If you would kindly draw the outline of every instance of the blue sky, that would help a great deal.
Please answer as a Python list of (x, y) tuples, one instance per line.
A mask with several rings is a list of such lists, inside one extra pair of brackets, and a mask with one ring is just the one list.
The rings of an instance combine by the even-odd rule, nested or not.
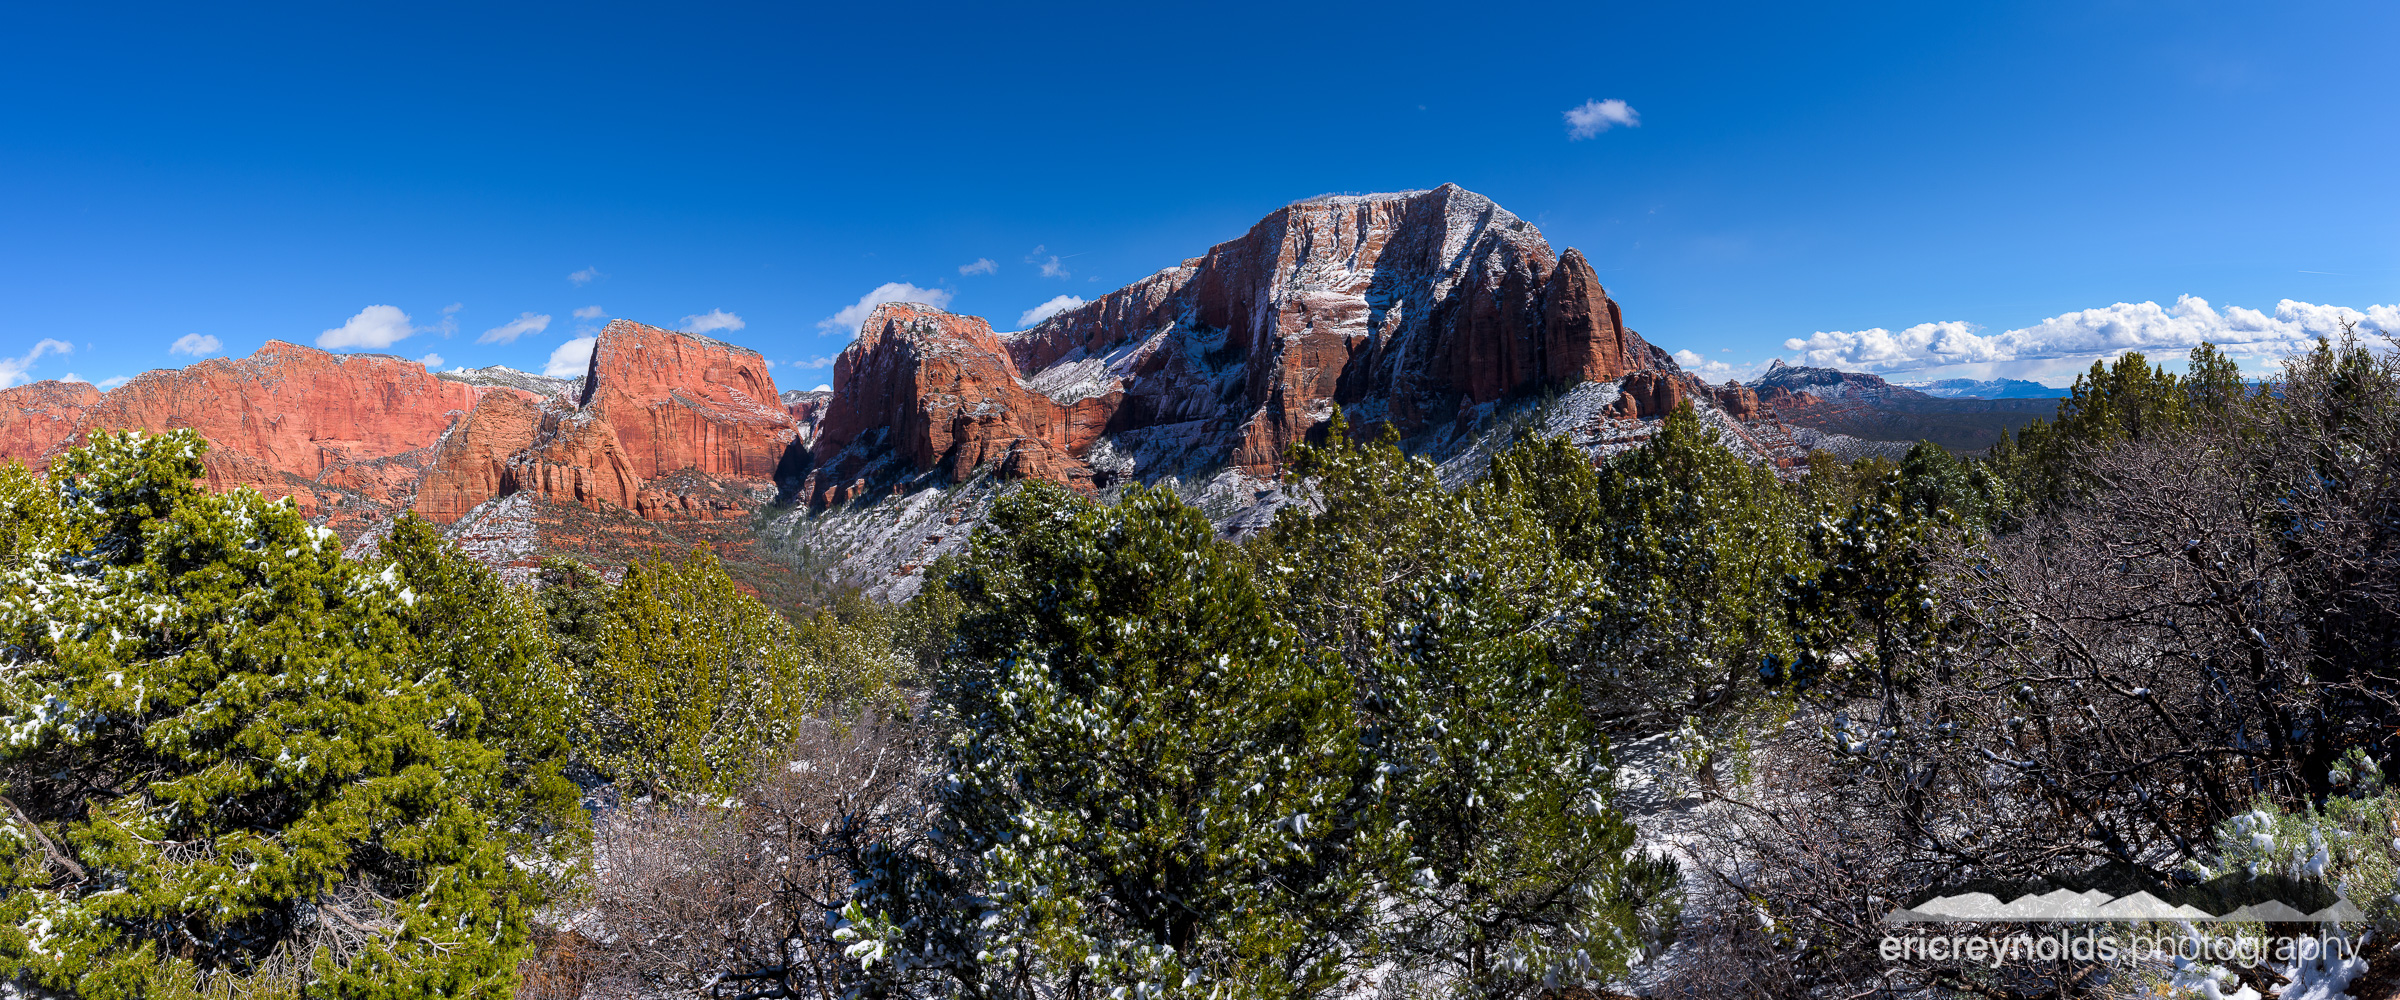
[(2400, 81), (2390, 69), (2400, 5), (2373, 4), (1611, 5), (734, 6), (693, 4), (187, 6), (8, 5), (0, 28), (0, 384), (72, 375), (98, 382), (280, 339), (538, 370), (605, 316), (705, 329), (766, 353), (783, 388), (816, 386), (853, 332), (830, 321), (884, 285), (924, 289), (1003, 328), (1057, 296), (1093, 297), (1235, 236), (1276, 206), (1317, 193), (1466, 185), (1536, 222), (1557, 248), (1582, 247), (1636, 330), (1721, 378), (1781, 356), (1915, 377), (2007, 374), (2061, 380), (2096, 354), (2138, 345), (2169, 354), (2199, 335), (2242, 343), (2261, 360), (2349, 315), (2400, 330)]

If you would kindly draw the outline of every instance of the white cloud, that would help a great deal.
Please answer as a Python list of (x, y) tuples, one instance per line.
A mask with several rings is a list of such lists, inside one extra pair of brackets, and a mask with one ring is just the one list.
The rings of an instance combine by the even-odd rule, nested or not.
[(596, 305), (590, 305), (572, 310), (572, 316), (579, 320), (591, 320), (606, 317), (603, 307)]
[(1570, 109), (1564, 113), (1571, 141), (1590, 138), (1615, 126), (1639, 127), (1639, 113), (1620, 98), (1603, 100), (1588, 100), (1581, 106)]
[(428, 353), (418, 360), (429, 370), (437, 368), (446, 363), (444, 358), (437, 353)]
[(1884, 329), (1821, 332), (1784, 342), (1797, 364), (1874, 372), (1910, 372), (1957, 369), (1942, 376), (2038, 378), (2070, 376), (2094, 360), (2140, 350), (2162, 361), (2208, 340), (2235, 358), (2261, 364), (2310, 347), (2318, 336), (2338, 335), (2344, 318), (2356, 322), (2361, 333), (2400, 333), (2400, 305), (2377, 305), (2359, 309), (2281, 300), (2271, 314), (2241, 307), (2216, 308), (2204, 300), (2185, 294), (2169, 307), (2146, 301), (2064, 313), (2024, 328), (1986, 335), (1976, 325), (1961, 321), (1923, 323), (1896, 332)]
[(485, 331), (477, 340), (478, 344), (497, 343), (511, 343), (527, 333), (541, 333), (550, 324), (552, 317), (546, 314), (536, 314), (527, 310), (518, 318), (498, 327)]
[(1673, 357), (1685, 370), (1700, 376), (1705, 380), (1714, 383), (1728, 380), (1745, 381), (1754, 376), (1766, 363), (1739, 365), (1712, 359), (1689, 349), (1675, 351)]
[(995, 261), (987, 258), (979, 258), (972, 263), (959, 266), (957, 270), (961, 276), (976, 275), (987, 275), (996, 273), (998, 267)]
[(30, 381), (30, 372), (39, 359), (50, 354), (72, 354), (73, 348), (70, 343), (54, 339), (46, 338), (40, 340), (24, 355), (12, 358), (0, 357), (0, 389)]
[(583, 376), (588, 373), (591, 358), (596, 342), (596, 337), (573, 338), (563, 343), (550, 354), (544, 369), (544, 374), (551, 377), (570, 378)]
[(170, 345), (170, 353), (204, 356), (219, 352), (222, 346), (221, 342), (216, 336), (194, 333), (190, 333), (179, 338)]
[(946, 308), (955, 295), (950, 290), (935, 288), (921, 288), (905, 282), (892, 282), (878, 286), (853, 304), (816, 324), (821, 334), (854, 335), (877, 305), (892, 302), (918, 302), (940, 309)]
[(566, 279), (577, 286), (586, 286), (604, 275), (593, 266), (570, 273)]
[(1066, 279), (1071, 276), (1071, 272), (1061, 265), (1062, 258), (1055, 255), (1044, 256), (1046, 247), (1038, 244), (1024, 259), (1025, 263), (1038, 265), (1041, 277)]
[(410, 324), (410, 318), (396, 306), (371, 304), (340, 327), (323, 331), (316, 342), (319, 347), (331, 349), (346, 348), (384, 348), (417, 332)]
[(721, 309), (714, 309), (707, 313), (687, 316), (682, 319), (681, 331), (689, 333), (705, 333), (718, 330), (737, 331), (745, 328), (746, 324), (739, 316)]
[(822, 384), (809, 391), (816, 392), (826, 392), (831, 391), (831, 386), (828, 384)]
[(120, 375), (102, 380), (95, 384), (96, 388), (105, 391), (111, 390), (130, 381), (133, 377)]
[(1021, 314), (1018, 321), (1018, 329), (1029, 328), (1051, 317), (1085, 304), (1086, 300), (1076, 296), (1066, 295), (1059, 295)]
[(429, 329), (445, 338), (455, 333), (457, 329), (456, 313), (463, 309), (463, 303), (455, 302), (441, 310), (442, 318), (438, 324)]

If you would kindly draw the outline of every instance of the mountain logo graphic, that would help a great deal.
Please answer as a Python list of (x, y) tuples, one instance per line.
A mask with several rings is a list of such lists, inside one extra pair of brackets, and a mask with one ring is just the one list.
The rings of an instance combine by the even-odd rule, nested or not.
[(2176, 884), (2130, 866), (2112, 865), (2077, 875), (2013, 881), (1985, 879), (1937, 892), (1885, 916), (1885, 924), (1944, 922), (2091, 922), (2180, 921), (2219, 923), (2316, 923), (2364, 921), (2365, 913), (2322, 881), (2269, 875), (2252, 878), (2235, 872), (2193, 884)]

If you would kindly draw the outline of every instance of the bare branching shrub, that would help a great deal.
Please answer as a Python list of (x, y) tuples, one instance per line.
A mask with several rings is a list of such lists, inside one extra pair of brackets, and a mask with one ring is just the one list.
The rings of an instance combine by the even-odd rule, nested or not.
[(1829, 672), (1800, 723), (1762, 751), (1758, 780), (1695, 852), (1717, 893), (1694, 904), (1686, 939), (1749, 958), (1688, 968), (1676, 987), (1696, 996), (1868, 995), (2100, 996), (2118, 988), (2105, 968), (1967, 971), (1889, 963), (1874, 953), (1881, 915), (1939, 889), (1976, 880), (2070, 875), (2107, 868), (2170, 881), (2214, 862), (2214, 829), (2261, 798), (2308, 810), (2343, 789), (2346, 756), (2391, 771), (2400, 750), (2400, 408), (2400, 370), (2390, 354), (2333, 344), (2294, 360), (2264, 391), (2195, 402), (2188, 422), (2082, 449), (2062, 495), (2009, 532), (1929, 550), (1934, 599), (1926, 640), (1898, 656), (1861, 638), (1848, 655), (1874, 669)]
[(734, 800), (626, 804), (598, 821), (592, 894), (571, 928), (596, 950), (587, 969), (563, 968), (559, 975), (581, 975), (591, 996), (838, 997), (845, 993), (856, 963), (845, 962), (830, 918), (849, 901), (855, 876), (875, 842), (904, 840), (924, 819), (928, 754), (922, 731), (902, 723), (870, 721), (841, 725), (818, 720), (805, 724), (797, 741), (763, 762), (754, 785)]

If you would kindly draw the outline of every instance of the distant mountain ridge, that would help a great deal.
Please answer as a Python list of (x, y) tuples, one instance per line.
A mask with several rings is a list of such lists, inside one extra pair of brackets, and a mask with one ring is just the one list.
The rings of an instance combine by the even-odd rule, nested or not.
[(2038, 382), (2010, 379), (1975, 380), (1960, 378), (1954, 378), (1923, 382), (1895, 383), (1938, 398), (2014, 399), (2018, 398), (2045, 399), (2063, 398), (2071, 394), (2068, 389), (2050, 387)]
[(2056, 414), (2056, 398), (1944, 398), (1873, 375), (1818, 367), (1793, 366), (1778, 360), (1748, 385), (1776, 421), (1862, 439), (1902, 441), (1928, 440), (1957, 452), (1980, 452), (2030, 422)]

